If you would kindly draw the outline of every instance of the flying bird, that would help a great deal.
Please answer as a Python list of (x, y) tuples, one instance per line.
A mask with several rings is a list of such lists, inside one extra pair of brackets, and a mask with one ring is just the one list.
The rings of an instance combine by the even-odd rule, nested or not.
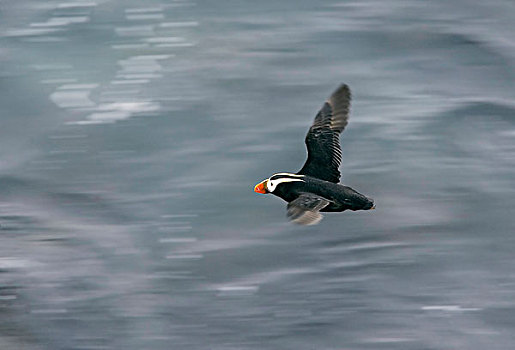
[(292, 222), (303, 225), (315, 225), (323, 218), (321, 212), (341, 212), (347, 210), (366, 210), (375, 209), (374, 201), (353, 189), (339, 183), (341, 175), (339, 169), (342, 155), (339, 138), (340, 133), (344, 130), (348, 122), (350, 108), (351, 94), (349, 87), (343, 83), (324, 104), (318, 113), (306, 136), (305, 141), (307, 147), (308, 157), (302, 169), (296, 173), (283, 172), (274, 174), (254, 187), (254, 191), (261, 194), (274, 194), (287, 202), (287, 216)]

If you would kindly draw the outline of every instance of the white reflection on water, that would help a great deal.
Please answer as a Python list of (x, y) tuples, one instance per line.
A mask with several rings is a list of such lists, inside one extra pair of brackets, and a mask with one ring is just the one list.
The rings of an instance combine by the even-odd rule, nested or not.
[(70, 124), (82, 125), (95, 124), (112, 123), (129, 118), (135, 114), (145, 112), (152, 112), (160, 110), (160, 105), (155, 102), (143, 101), (141, 102), (123, 102), (103, 104), (98, 105), (95, 110), (98, 111), (89, 115), (88, 115), (84, 121), (71, 122)]
[(476, 308), (464, 307), (457, 305), (433, 305), (431, 306), (424, 306), (423, 305), (422, 310), (429, 311), (439, 311), (456, 312), (477, 311), (483, 310), (479, 308)]

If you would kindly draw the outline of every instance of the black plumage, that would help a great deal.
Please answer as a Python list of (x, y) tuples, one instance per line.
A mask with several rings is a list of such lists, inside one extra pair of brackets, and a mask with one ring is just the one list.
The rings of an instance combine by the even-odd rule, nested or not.
[(324, 104), (316, 116), (313, 124), (310, 128), (306, 136), (305, 141), (308, 152), (308, 158), (302, 169), (297, 173), (307, 175), (331, 182), (338, 183), (340, 178), (339, 168), (342, 154), (340, 146), (339, 135), (345, 128), (348, 122), (349, 112), (351, 97), (350, 89), (344, 84), (339, 87)]
[(322, 217), (321, 212), (340, 212), (346, 210), (367, 210), (375, 208), (373, 200), (361, 194), (350, 187), (339, 184), (340, 176), (339, 168), (342, 156), (340, 145), (339, 135), (345, 128), (348, 122), (350, 107), (351, 95), (349, 87), (343, 83), (324, 104), (315, 119), (306, 136), (305, 141), (308, 153), (308, 157), (303, 167), (297, 174), (285, 173), (277, 173), (255, 186), (255, 191), (259, 193), (272, 193), (288, 202), (287, 211), (288, 218), (294, 222), (307, 225), (318, 223)]

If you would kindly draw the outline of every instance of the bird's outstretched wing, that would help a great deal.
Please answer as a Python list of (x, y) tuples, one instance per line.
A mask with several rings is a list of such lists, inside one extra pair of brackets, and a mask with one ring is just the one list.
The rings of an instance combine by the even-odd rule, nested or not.
[(343, 131), (347, 124), (349, 115), (351, 96), (350, 88), (344, 84), (337, 89), (325, 103), (316, 116), (313, 124), (310, 128), (306, 136), (305, 141), (308, 153), (308, 159), (298, 174), (307, 175), (335, 183), (339, 183), (340, 175), (339, 168), (341, 161), (341, 150), (339, 138), (339, 134)]
[(302, 193), (298, 198), (288, 203), (287, 208), (287, 217), (293, 222), (302, 225), (313, 225), (318, 223), (323, 217), (319, 211), (327, 206), (330, 202), (330, 201), (322, 197), (315, 195), (311, 193)]

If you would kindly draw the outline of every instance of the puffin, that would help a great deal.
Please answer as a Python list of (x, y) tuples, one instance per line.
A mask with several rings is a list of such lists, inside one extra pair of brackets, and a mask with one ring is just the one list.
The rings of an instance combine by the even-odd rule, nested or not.
[(351, 95), (350, 87), (343, 83), (325, 102), (317, 114), (305, 138), (305, 142), (307, 149), (307, 160), (301, 169), (296, 173), (282, 172), (276, 173), (256, 185), (253, 191), (259, 194), (273, 194), (287, 202), (287, 218), (294, 223), (302, 225), (315, 225), (323, 218), (321, 212), (337, 212), (375, 209), (374, 200), (349, 187), (339, 183), (341, 175), (339, 169), (342, 157), (339, 136), (348, 123), (350, 109)]

